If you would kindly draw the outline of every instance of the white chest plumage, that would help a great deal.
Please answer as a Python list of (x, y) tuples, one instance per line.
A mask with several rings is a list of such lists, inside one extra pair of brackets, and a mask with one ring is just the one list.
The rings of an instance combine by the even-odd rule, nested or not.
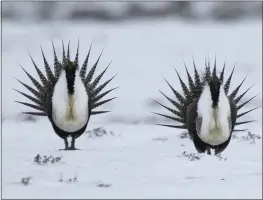
[(68, 95), (67, 83), (66, 78), (65, 71), (62, 71), (58, 80), (54, 88), (52, 100), (52, 115), (54, 123), (61, 129), (68, 132), (73, 132), (78, 130), (82, 128), (87, 122), (89, 113), (88, 112), (88, 96), (84, 85), (77, 72), (76, 73), (74, 85), (74, 92), (72, 95)]
[(212, 101), (211, 96), (210, 89), (208, 85), (205, 85), (202, 93), (199, 99), (198, 104), (197, 111), (198, 117), (202, 119), (201, 122), (200, 130), (198, 134), (201, 140), (211, 145), (218, 145), (226, 141), (227, 141), (230, 136), (230, 132), (231, 132), (229, 123), (230, 113), (230, 106), (228, 98), (225, 93), (222, 86), (220, 88), (219, 99), (217, 108), (212, 108)]

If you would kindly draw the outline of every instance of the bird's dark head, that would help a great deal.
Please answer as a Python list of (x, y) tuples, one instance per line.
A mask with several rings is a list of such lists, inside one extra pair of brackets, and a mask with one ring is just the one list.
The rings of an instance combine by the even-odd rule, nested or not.
[(74, 61), (71, 61), (70, 58), (70, 42), (68, 43), (67, 56), (64, 49), (64, 44), (62, 41), (63, 47), (63, 59), (61, 64), (62, 68), (62, 69), (65, 73), (67, 83), (69, 91), (69, 93), (70, 95), (73, 91), (74, 93), (74, 83), (76, 75), (76, 70), (77, 72), (79, 67), (78, 62), (78, 56), (79, 48), (79, 44), (78, 42), (77, 52)]
[(63, 69), (65, 72), (66, 79), (68, 91), (68, 94), (71, 95), (74, 93), (74, 86), (76, 74), (76, 72), (78, 68), (77, 64), (75, 62), (68, 60), (65, 63), (64, 61)]
[(75, 79), (76, 71), (77, 71), (77, 67), (76, 63), (75, 63), (71, 61), (67, 61), (65, 64), (63, 69), (65, 70), (66, 78), (68, 81), (71, 81)]
[[(217, 73), (216, 72), (216, 68), (215, 66), (212, 73), (210, 73), (210, 66), (207, 66), (206, 69), (204, 80), (204, 85), (207, 85), (209, 88), (211, 96), (212, 103), (212, 107), (215, 108), (219, 107), (218, 106), (219, 100), (221, 94), (220, 93), (225, 91), (220, 89), (223, 87), (223, 82), (222, 77), (218, 77)], [(223, 93), (222, 95), (224, 95)]]
[[(213, 104), (212, 102), (212, 107), (214, 108), (218, 107), (219, 98), (220, 94), (220, 88), (222, 84), (222, 83), (219, 78), (215, 75), (216, 76), (211, 76), (209, 80), (207, 82), (210, 89), (211, 97)], [(221, 91), (225, 92), (222, 90), (221, 90)]]

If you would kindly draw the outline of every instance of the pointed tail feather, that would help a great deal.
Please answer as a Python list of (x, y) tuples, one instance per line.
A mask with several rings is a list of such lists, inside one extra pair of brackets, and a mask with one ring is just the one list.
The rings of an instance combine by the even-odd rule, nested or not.
[(97, 102), (109, 93), (114, 90), (120, 87), (116, 87), (114, 88), (113, 88), (104, 92), (101, 94), (92, 98), (93, 99), (92, 102), (95, 103)]
[(247, 77), (247, 75), (237, 87), (230, 95), (229, 97), (232, 99), (234, 99), (238, 92), (240, 88), (244, 82)]
[(88, 53), (82, 66), (80, 72), (80, 76), (82, 80), (84, 80), (86, 75), (87, 67), (88, 63), (91, 50), (92, 44), (93, 43), (91, 43)]
[(214, 66), (212, 76), (214, 77), (218, 76), (216, 74), (216, 58), (215, 56)]
[(42, 97), (40, 92), (37, 91), (28, 85), (15, 78), (19, 83), (20, 83), (26, 88), (39, 99), (41, 99), (41, 97)]
[(237, 110), (239, 110), (248, 103), (254, 99), (257, 95), (254, 96), (245, 102), (238, 106), (237, 105)]
[(19, 90), (13, 89), (14, 90), (27, 98), (33, 102), (37, 104), (42, 107), (43, 106), (43, 102), (31, 96), (26, 94), (27, 93), (20, 92)]
[(24, 102), (16, 101), (14, 102), (19, 103), (34, 109), (41, 111), (45, 111), (46, 110), (42, 107), (32, 104), (31, 104)]
[(194, 90), (195, 88), (195, 86), (192, 78), (190, 74), (189, 73), (189, 72), (185, 63), (184, 62), (185, 69), (187, 74), (189, 86), (190, 91)]
[(230, 87), (231, 80), (233, 75), (233, 73), (235, 69), (235, 64), (234, 66), (231, 73), (224, 86), (224, 87), (225, 92), (227, 95)]
[(170, 119), (177, 122), (184, 123), (184, 120), (181, 118), (174, 117), (162, 114), (158, 113), (152, 112), (154, 114), (165, 117), (166, 118)]
[(96, 68), (103, 52), (103, 49), (100, 55), (95, 63), (89, 72), (85, 79), (85, 85), (90, 83), (92, 79)]
[(54, 68), (56, 80), (59, 76), (59, 72), (60, 73), (62, 67), (59, 62), (57, 57), (53, 41), (52, 39), (52, 43), (54, 58)]
[(97, 115), (111, 112), (112, 111), (91, 111), (91, 115)]
[(54, 83), (55, 79), (55, 78), (52, 71), (51, 70), (49, 65), (45, 57), (42, 47), (41, 48), (42, 56), (44, 61), (44, 65), (47, 76), (48, 79), (50, 83)]
[(224, 74), (226, 61), (225, 59), (223, 66), (223, 68), (220, 74), (220, 78), (219, 78), (222, 83), (223, 83), (224, 78)]
[(195, 86), (200, 86), (201, 84), (201, 82), (200, 77), (196, 68), (195, 62), (193, 58), (193, 62), (195, 77)]
[(91, 109), (94, 109), (104, 104), (113, 100), (117, 98), (118, 97), (114, 97), (106, 100), (104, 100), (100, 102), (94, 103), (91, 107)]
[(21, 112), (24, 114), (38, 116), (47, 116), (47, 114), (43, 112)]
[(26, 74), (30, 79), (34, 85), (39, 91), (43, 91), (44, 89), (42, 85), (34, 78), (20, 65), (20, 66)]
[(183, 115), (181, 113), (177, 111), (166, 106), (165, 106), (157, 101), (152, 99), (151, 100), (158, 104), (164, 108), (165, 108), (169, 111), (176, 115), (176, 116), (180, 117)]
[(244, 132), (248, 130), (249, 129), (234, 129), (233, 132)]
[(237, 104), (243, 97), (254, 85), (253, 85), (250, 87), (244, 92), (234, 100), (235, 104)]
[(99, 74), (95, 80), (91, 83), (90, 88), (92, 90), (94, 90), (97, 85), (104, 74), (110, 65), (112, 63), (110, 62), (106, 68)]
[(257, 120), (252, 120), (248, 121), (236, 122), (235, 126), (237, 126), (249, 123), (255, 122)]
[(68, 62), (70, 59), (70, 40), (68, 43), (67, 56)]
[(207, 63), (207, 60), (205, 60), (205, 67), (206, 65), (205, 70), (205, 80), (208, 80), (211, 75), (210, 67), (210, 63), (211, 62)]
[(186, 85), (181, 78), (177, 70), (175, 69), (176, 72), (180, 82), (181, 86), (183, 90), (184, 95), (186, 98), (189, 94), (189, 91)]
[(62, 61), (63, 65), (64, 67), (66, 63), (66, 57), (64, 45), (63, 39), (62, 41), (63, 55)]
[(103, 88), (107, 86), (107, 84), (108, 84), (115, 78), (117, 74), (111, 78), (104, 83), (102, 84), (94, 90), (92, 91), (91, 96), (94, 97), (98, 95), (102, 90)]
[(44, 87), (47, 87), (48, 85), (48, 81), (41, 71), (37, 66), (34, 61), (31, 55), (29, 54), (30, 57), (33, 64), (35, 68), (42, 83)]
[(255, 110), (262, 107), (263, 106), (259, 106), (259, 107), (254, 108), (242, 113), (237, 115), (237, 119)]
[(76, 65), (78, 69), (79, 64), (79, 60), (78, 62), (79, 56), (79, 39), (78, 41), (77, 50), (74, 62)]
[(159, 90), (162, 95), (175, 106), (178, 110), (182, 111), (183, 107), (178, 103), (167, 96), (161, 91)]
[(169, 82), (165, 79), (164, 79), (173, 92), (176, 97), (180, 102), (180, 104), (184, 104), (186, 101), (186, 99), (172, 87)]

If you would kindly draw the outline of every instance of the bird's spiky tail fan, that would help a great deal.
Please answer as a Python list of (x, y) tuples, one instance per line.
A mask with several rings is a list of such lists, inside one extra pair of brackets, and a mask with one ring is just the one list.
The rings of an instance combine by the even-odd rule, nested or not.
[[(26, 114), (38, 116), (47, 116), (47, 106), (46, 102), (47, 98), (53, 90), (62, 69), (70, 59), (70, 41), (68, 44), (67, 57), (65, 51), (63, 42), (62, 40), (63, 52), (62, 61), (60, 62), (57, 57), (53, 42), (52, 42), (54, 57), (54, 74), (52, 71), (46, 59), (41, 47), (41, 50), (43, 58), (46, 76), (42, 72), (35, 63), (30, 54), (31, 59), (39, 77), (41, 82), (37, 80), (31, 75), (21, 66), (23, 70), (32, 82), (35, 88), (35, 89), (19, 80), (17, 81), (20, 83), (33, 94), (29, 95), (25, 93), (15, 89), (13, 89), (31, 101), (33, 103), (28, 103), (19, 101), (15, 101), (26, 106), (34, 109), (36, 111), (22, 112)], [(101, 114), (106, 113), (111, 111), (94, 111), (94, 109), (116, 98), (116, 97), (101, 101), (100, 100), (109, 93), (117, 88), (117, 87), (106, 91), (101, 93), (104, 88), (109, 84), (116, 75), (102, 84), (98, 85), (100, 80), (106, 71), (109, 66), (109, 64), (106, 69), (97, 76), (93, 82), (92, 79), (94, 74), (102, 53), (100, 55), (95, 63), (86, 76), (87, 67), (89, 59), (91, 48), (91, 44), (89, 50), (89, 51), (83, 64), (80, 70), (80, 76), (85, 86), (90, 99), (89, 100), (91, 111), (91, 115)], [(79, 44), (78, 42), (77, 52), (74, 61), (78, 68), (79, 63), (78, 59), (79, 55)]]
[[(210, 61), (205, 63), (205, 74), (201, 77), (196, 68), (195, 63), (193, 59), (194, 73), (194, 77), (193, 79), (188, 70), (185, 64), (185, 69), (187, 74), (188, 84), (188, 88), (175, 68), (183, 93), (184, 94), (180, 94), (167, 80), (165, 80), (168, 85), (172, 91), (175, 97), (175, 99), (170, 98), (162, 92), (160, 91), (163, 96), (174, 106), (170, 108), (154, 100), (158, 104), (169, 111), (174, 115), (172, 116), (166, 115), (158, 113), (153, 113), (162, 116), (169, 119), (173, 120), (180, 124), (173, 125), (161, 124), (157, 124), (157, 125), (175, 128), (180, 129), (187, 129), (186, 119), (187, 117), (187, 107), (194, 101), (198, 100), (201, 94), (205, 81), (213, 78), (222, 83), (224, 79), (225, 63), (219, 77), (216, 74), (216, 59), (214, 65), (213, 72), (211, 73)], [(244, 78), (240, 84), (234, 89), (232, 93), (228, 95), (228, 93), (235, 66), (234, 67), (230, 75), (224, 85), (224, 89), (226, 94), (231, 102), (235, 105), (237, 113), (236, 120), (243, 116), (261, 107), (257, 107), (249, 110), (245, 112), (239, 113), (241, 108), (243, 107), (257, 96), (254, 96), (245, 102), (240, 104), (239, 103), (244, 96), (252, 87), (251, 85), (247, 90), (237, 97), (236, 97), (239, 90), (246, 78)], [(237, 122), (235, 119), (234, 123), (232, 120), (232, 131), (243, 131), (246, 129), (234, 129), (234, 127), (244, 124), (254, 122), (254, 120), (248, 121), (243, 121)]]
[(92, 45), (91, 44), (89, 51), (83, 64), (80, 71), (80, 76), (82, 80), (86, 87), (86, 89), (90, 98), (90, 101), (91, 115), (103, 114), (104, 113), (111, 112), (109, 111), (94, 111), (95, 108), (97, 108), (102, 105), (111, 101), (117, 97), (115, 97), (100, 101), (102, 98), (114, 90), (118, 88), (118, 87), (113, 88), (106, 91), (102, 93), (101, 92), (116, 76), (117, 74), (102, 84), (98, 85), (101, 79), (105, 73), (111, 63), (111, 61), (108, 65), (94, 80), (92, 83), (92, 81), (97, 65), (103, 52), (103, 50), (97, 60), (92, 67), (86, 76), (87, 66), (88, 62)]

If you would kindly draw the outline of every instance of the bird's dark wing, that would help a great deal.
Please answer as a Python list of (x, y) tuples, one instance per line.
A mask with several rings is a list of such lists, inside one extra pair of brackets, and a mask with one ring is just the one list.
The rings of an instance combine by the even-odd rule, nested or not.
[[(186, 117), (186, 126), (188, 131), (191, 138), (193, 138), (193, 136), (196, 132), (196, 127), (197, 111), (197, 101), (194, 101), (187, 106)], [(199, 124), (200, 126), (198, 127), (201, 127), (201, 125)]]
[(231, 112), (231, 134), (234, 129), (236, 123), (237, 115), (237, 109), (236, 105), (232, 99), (229, 99), (230, 106)]

